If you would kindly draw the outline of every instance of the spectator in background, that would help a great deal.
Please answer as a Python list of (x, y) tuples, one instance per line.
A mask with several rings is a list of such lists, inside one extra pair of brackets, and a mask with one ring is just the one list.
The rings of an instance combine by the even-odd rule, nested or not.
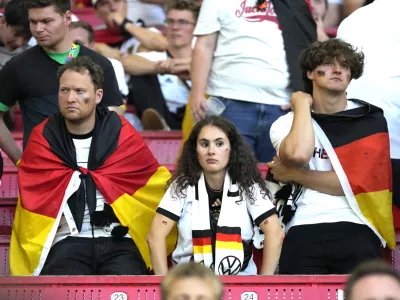
[[(2, 69), (6, 62), (10, 60), (14, 56), (26, 50), (28, 41), (32, 35), (30, 31), (27, 10), (22, 1), (15, 0), (7, 3), (5, 7), (4, 14), (0, 14), (0, 69)], [(13, 129), (13, 121), (14, 109), (12, 109), (4, 114), (4, 120), (5, 123), (9, 129)]]
[(317, 25), (317, 37), (319, 41), (324, 41), (329, 39), (329, 36), (326, 34), (325, 29), (324, 19), (325, 19), (328, 7), (328, 0), (311, 0), (311, 4), (313, 12), (314, 19)]
[[(192, 73), (191, 111), (195, 120), (200, 120), (206, 116), (207, 102), (204, 94), (219, 98), (226, 108), (221, 115), (232, 121), (249, 145), (259, 161), (265, 162), (273, 158), (275, 151), (269, 139), (269, 128), (275, 120), (286, 113), (280, 107), (289, 104), (290, 91), (302, 89), (298, 60), (300, 54), (316, 37), (315, 23), (306, 0), (296, 0), (284, 2), (273, 0), (247, 1), (239, 0), (225, 1), (203, 0), (199, 17), (194, 34), (198, 37), (194, 50), (192, 62)], [(291, 14), (296, 14), (297, 18), (293, 18)]]
[[(170, 174), (166, 168), (160, 166), (136, 130), (122, 117), (104, 107), (98, 107), (103, 95), (104, 76), (102, 68), (88, 57), (84, 56), (71, 60), (60, 68), (57, 75), (59, 81), (58, 102), (60, 112), (49, 117), (32, 131), (18, 171), (20, 198), (13, 226), (10, 248), (10, 270), (12, 275), (146, 275), (150, 266), (149, 251), (145, 240), (156, 208), (165, 191)], [(166, 246), (171, 253), (176, 241), (176, 236), (173, 232)]]
[(165, 51), (167, 47), (167, 41), (156, 28), (146, 29), (143, 21), (132, 19), (127, 15), (127, 0), (93, 0), (92, 2), (98, 17), (103, 21), (105, 25), (95, 29), (95, 50), (105, 56), (111, 58), (120, 59), (122, 55), (134, 54), (140, 50), (153, 51)]
[[(69, 26), (70, 32), (71, 37), (75, 44), (80, 44), (88, 48), (93, 49), (94, 45), (94, 33), (93, 29), (89, 23), (81, 21), (76, 22), (71, 22)], [(108, 58), (112, 64), (115, 72), (119, 88), (123, 98), (127, 98), (129, 92), (127, 84), (125, 80), (125, 74), (124, 69), (122, 63), (118, 60), (112, 58)]]
[(257, 275), (257, 269), (253, 259), (253, 245), (259, 249), (263, 248), (263, 256), (260, 275), (273, 275), (277, 267), (284, 235), (276, 214), (276, 210), (269, 197), (269, 192), (257, 166), (256, 160), (250, 149), (231, 122), (219, 116), (212, 116), (200, 121), (196, 124), (179, 157), (177, 169), (169, 182), (169, 187), (156, 211), (147, 240), (149, 245), (152, 264), (156, 275), (165, 275), (168, 269), (165, 239), (177, 223), (179, 236), (176, 248), (171, 256), (174, 265), (192, 261), (203, 264), (219, 275)]
[(351, 275), (348, 280), (345, 287), (345, 300), (400, 300), (400, 275), (389, 265), (382, 261), (369, 261), (371, 262), (366, 262), (357, 267)]
[(32, 35), (30, 31), (27, 10), (24, 6), (22, 1), (14, 0), (7, 3), (3, 14), (0, 14), (0, 69), (3, 68), (4, 64), (12, 57), (20, 53), (25, 50), (24, 46), (26, 46), (29, 40)]
[(210, 269), (200, 264), (190, 263), (185, 263), (176, 267), (167, 273), (161, 284), (161, 300), (174, 300), (178, 299), (193, 300), (221, 300), (223, 296), (223, 285), (219, 277), (214, 274)]
[[(390, 142), (390, 153), (392, 161), (393, 181), (393, 203), (400, 209), (400, 55), (400, 41), (399, 37), (400, 29), (400, 19), (398, 15), (400, 8), (400, 1), (396, 0), (379, 0), (365, 7), (359, 9), (352, 14), (341, 23), (338, 30), (338, 36), (364, 52), (366, 63), (363, 76), (357, 80), (353, 80), (347, 90), (348, 97), (362, 99), (383, 109), (385, 117), (388, 123)], [(382, 44), (386, 49), (382, 53)], [(400, 215), (398, 208), (396, 212)]]
[(166, 8), (167, 17), (166, 22), (166, 36), (168, 43), (168, 49), (163, 52), (142, 52), (135, 55), (126, 56), (122, 61), (126, 72), (131, 75), (131, 92), (132, 102), (140, 116), (142, 116), (142, 122), (144, 129), (158, 130), (177, 129), (181, 129), (183, 118), (191, 87), (190, 74), (190, 69), (192, 49), (193, 33), (198, 14), (198, 8), (196, 4), (193, 0), (170, 0)]
[(283, 201), (278, 210), (286, 227), (287, 234), (284, 241), (279, 267), (280, 274), (348, 274), (361, 262), (381, 256), (381, 246), (388, 246), (392, 249), (396, 246), (392, 214), (391, 176), (389, 150), (389, 140), (386, 121), (380, 109), (365, 102), (355, 99), (346, 99), (346, 89), (352, 78), (357, 79), (362, 75), (364, 64), (364, 56), (349, 44), (337, 39), (333, 39), (323, 42), (316, 42), (302, 54), (300, 60), (306, 92), (295, 92), (291, 98), (292, 112), (278, 119), (271, 127), (271, 140), (278, 154), (268, 165), (275, 180), (286, 185), (275, 194), (277, 199)]
[(25, 51), (21, 54), (11, 59), (0, 72), (0, 147), (17, 166), (22, 152), (17, 146), (11, 134), (4, 124), (3, 116), (18, 100), (22, 114), (24, 127), (24, 147), (33, 128), (39, 124), (49, 116), (58, 112), (57, 96), (58, 92), (58, 82), (56, 74), (59, 67), (77, 56), (89, 56), (102, 67), (105, 75), (105, 82), (103, 99), (100, 105), (109, 107), (115, 110), (122, 104), (122, 99), (111, 63), (106, 58), (83, 46), (74, 44), (69, 32), (69, 25), (71, 21), (70, 0), (30, 0), (25, 2), (29, 15), (31, 32), (38, 42), (38, 45)]

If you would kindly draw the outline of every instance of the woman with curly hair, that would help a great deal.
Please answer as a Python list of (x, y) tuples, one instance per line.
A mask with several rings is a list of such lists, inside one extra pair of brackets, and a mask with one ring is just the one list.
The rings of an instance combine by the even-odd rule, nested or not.
[(185, 144), (175, 172), (169, 183), (169, 188), (159, 205), (147, 239), (150, 249), (153, 268), (156, 275), (164, 275), (168, 272), (165, 239), (176, 223), (178, 227), (178, 244), (172, 255), (173, 265), (191, 261), (202, 263), (220, 275), (233, 275), (240, 274), (253, 275), (257, 274), (257, 269), (252, 257), (253, 240), (263, 232), (264, 236), (255, 247), (264, 247), (261, 275), (274, 274), (279, 258), (284, 234), (279, 222), (274, 206), (270, 200), (267, 187), (257, 167), (257, 162), (250, 149), (231, 122), (221, 117), (211, 116), (197, 123)]

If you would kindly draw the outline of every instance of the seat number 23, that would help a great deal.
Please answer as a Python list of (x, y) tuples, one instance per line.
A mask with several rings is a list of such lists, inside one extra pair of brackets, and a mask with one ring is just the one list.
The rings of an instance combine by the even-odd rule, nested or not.
[(245, 292), (241, 294), (241, 300), (258, 300), (258, 294), (254, 292)]
[(115, 292), (111, 295), (110, 300), (128, 300), (128, 297), (126, 293), (122, 292)]

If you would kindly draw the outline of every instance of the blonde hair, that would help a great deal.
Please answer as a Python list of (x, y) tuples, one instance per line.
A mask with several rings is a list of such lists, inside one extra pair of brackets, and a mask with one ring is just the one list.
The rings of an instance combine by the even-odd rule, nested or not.
[(208, 282), (212, 287), (214, 291), (215, 300), (220, 300), (223, 295), (223, 285), (218, 276), (213, 272), (201, 264), (191, 262), (187, 263), (180, 264), (168, 272), (161, 284), (161, 300), (167, 300), (170, 289), (174, 282), (184, 279), (193, 278), (197, 278)]

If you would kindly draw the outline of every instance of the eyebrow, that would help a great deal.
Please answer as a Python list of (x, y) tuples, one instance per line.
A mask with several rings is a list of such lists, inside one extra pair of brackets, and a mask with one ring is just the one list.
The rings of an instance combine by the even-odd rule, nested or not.
[[(223, 140), (225, 139), (221, 137), (217, 137), (219, 138), (214, 139), (214, 141)], [(202, 141), (207, 141), (208, 143), (209, 140), (205, 138), (203, 138), (199, 140), (199, 142)]]

